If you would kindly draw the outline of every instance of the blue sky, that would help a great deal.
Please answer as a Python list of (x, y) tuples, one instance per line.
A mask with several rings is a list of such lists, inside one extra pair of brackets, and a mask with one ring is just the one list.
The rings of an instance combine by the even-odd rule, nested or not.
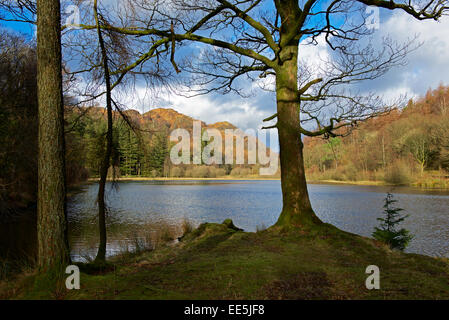
[(29, 37), (32, 37), (34, 33), (35, 28), (34, 25), (28, 23), (14, 22), (5, 21), (1, 21), (0, 24), (3, 28), (18, 32), (25, 35)]

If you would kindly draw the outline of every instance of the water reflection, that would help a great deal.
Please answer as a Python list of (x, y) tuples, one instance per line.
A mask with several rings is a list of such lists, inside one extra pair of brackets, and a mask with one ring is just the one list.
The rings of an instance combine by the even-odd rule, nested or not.
[[(198, 224), (204, 222), (221, 222), (230, 217), (236, 225), (248, 231), (253, 231), (262, 226), (268, 227), (276, 222), (282, 207), (281, 187), (279, 181), (224, 181), (120, 182), (116, 190), (109, 185), (107, 189), (108, 217), (108, 256), (113, 255), (125, 250), (134, 250), (137, 241), (148, 241), (149, 234), (153, 237), (157, 227), (162, 225), (179, 226), (185, 220)], [(341, 229), (369, 237), (381, 214), (386, 192), (393, 192), (398, 201), (397, 205), (405, 209), (410, 216), (402, 225), (416, 235), (406, 251), (430, 255), (449, 257), (449, 192), (427, 191), (421, 189), (339, 185), (309, 185), (311, 201), (316, 213), (323, 221), (331, 223)], [(84, 187), (82, 191), (71, 198), (68, 204), (69, 236), (74, 260), (85, 260), (95, 256), (98, 240), (96, 197), (98, 185), (92, 184)], [(34, 251), (36, 242), (35, 220), (30, 220), (0, 223), (0, 253)]]
[[(118, 190), (109, 189), (107, 198), (110, 209), (108, 224), (110, 236), (110, 255), (118, 250), (118, 241), (130, 241), (123, 235), (128, 227), (138, 228), (140, 224), (165, 222), (178, 225), (183, 218), (197, 224), (204, 222), (221, 222), (227, 218), (233, 219), (236, 225), (248, 231), (254, 231), (261, 226), (270, 226), (275, 223), (282, 206), (280, 181), (170, 181), (168, 182), (133, 182), (119, 183)], [(312, 204), (317, 214), (321, 219), (347, 231), (369, 236), (377, 222), (376, 218), (380, 216), (386, 192), (390, 191), (394, 193), (400, 207), (404, 208), (410, 216), (402, 225), (416, 235), (407, 251), (437, 256), (449, 256), (449, 194), (445, 192), (431, 191), (409, 188), (374, 187), (339, 185), (309, 185)], [(96, 214), (95, 201), (97, 185), (89, 185), (84, 191), (73, 198), (69, 205), (69, 217), (72, 231), (71, 240), (75, 248), (82, 251), (88, 237), (96, 244)]]

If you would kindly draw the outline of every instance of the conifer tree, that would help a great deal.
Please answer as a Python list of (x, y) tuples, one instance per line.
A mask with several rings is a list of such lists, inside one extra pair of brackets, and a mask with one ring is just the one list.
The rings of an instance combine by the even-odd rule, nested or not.
[(371, 235), (377, 240), (383, 242), (387, 244), (393, 249), (404, 250), (413, 237), (409, 232), (409, 231), (403, 228), (398, 230), (397, 229), (398, 224), (405, 220), (409, 215), (401, 215), (402, 208), (397, 208), (392, 205), (398, 201), (393, 199), (393, 195), (391, 193), (387, 193), (387, 197), (385, 199), (384, 210), (385, 218), (378, 218), (377, 220), (381, 222), (379, 227), (375, 227), (375, 231)]

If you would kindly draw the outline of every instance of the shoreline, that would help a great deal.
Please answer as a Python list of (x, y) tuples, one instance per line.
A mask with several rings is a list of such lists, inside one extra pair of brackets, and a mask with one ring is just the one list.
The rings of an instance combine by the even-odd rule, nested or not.
[(313, 184), (336, 184), (347, 185), (368, 186), (397, 186), (395, 187), (401, 186), (405, 186), (407, 187), (409, 185), (397, 185), (389, 184), (383, 181), (351, 181), (331, 180), (311, 180), (313, 181), (308, 181), (308, 183)]
[[(256, 181), (276, 181), (276, 180), (280, 181), (280, 178), (272, 178), (250, 177), (232, 177), (226, 176), (224, 177), (205, 178), (197, 177), (199, 178), (189, 177), (182, 177), (184, 178), (176, 177), (154, 177), (156, 178), (150, 177), (124, 177), (116, 178), (115, 181), (123, 182), (130, 181), (215, 181), (219, 180), (240, 181), (249, 181), (247, 180)], [(90, 178), (85, 182), (96, 182), (100, 179), (96, 178)], [(108, 179), (108, 181), (112, 181), (112, 179)]]
[[(117, 178), (114, 180), (118, 182), (161, 181), (236, 181), (280, 181), (279, 177), (270, 178), (253, 176), (247, 177), (236, 177), (226, 176), (224, 177), (205, 178), (197, 177), (199, 178), (191, 177), (123, 177)], [(443, 191), (449, 191), (449, 188), (427, 187), (412, 184), (400, 185), (390, 184), (383, 181), (352, 181), (330, 180), (312, 180), (307, 182), (308, 184), (321, 185), (341, 185), (364, 186), (391, 187), (405, 187), (414, 188), (422, 190)], [(96, 183), (99, 179), (97, 178), (90, 178), (82, 184)], [(108, 179), (109, 183), (113, 179)]]

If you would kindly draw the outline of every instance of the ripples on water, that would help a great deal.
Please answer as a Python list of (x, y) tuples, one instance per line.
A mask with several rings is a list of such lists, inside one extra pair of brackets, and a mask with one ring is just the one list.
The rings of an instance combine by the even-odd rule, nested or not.
[[(248, 231), (253, 231), (262, 226), (268, 227), (276, 222), (282, 207), (280, 181), (173, 181), (171, 182), (118, 182), (118, 189), (108, 187), (107, 200), (109, 207), (108, 223), (109, 241), (109, 256), (118, 252), (131, 241), (127, 236), (130, 230), (149, 223), (167, 222), (178, 225), (184, 218), (196, 224), (204, 222), (221, 222), (230, 217), (236, 225)], [(404, 208), (410, 216), (402, 225), (416, 236), (406, 251), (436, 256), (449, 256), (449, 193), (433, 192), (424, 192), (418, 189), (356, 186), (340, 185), (308, 185), (312, 204), (318, 216), (324, 221), (332, 224), (343, 230), (370, 237), (374, 227), (378, 225), (376, 218), (381, 216), (386, 192), (393, 192), (398, 201), (397, 206)], [(68, 205), (70, 228), (70, 234), (74, 259), (82, 259), (83, 255), (93, 255), (98, 238), (96, 223), (96, 199), (98, 184), (85, 186), (84, 191), (72, 197)]]

